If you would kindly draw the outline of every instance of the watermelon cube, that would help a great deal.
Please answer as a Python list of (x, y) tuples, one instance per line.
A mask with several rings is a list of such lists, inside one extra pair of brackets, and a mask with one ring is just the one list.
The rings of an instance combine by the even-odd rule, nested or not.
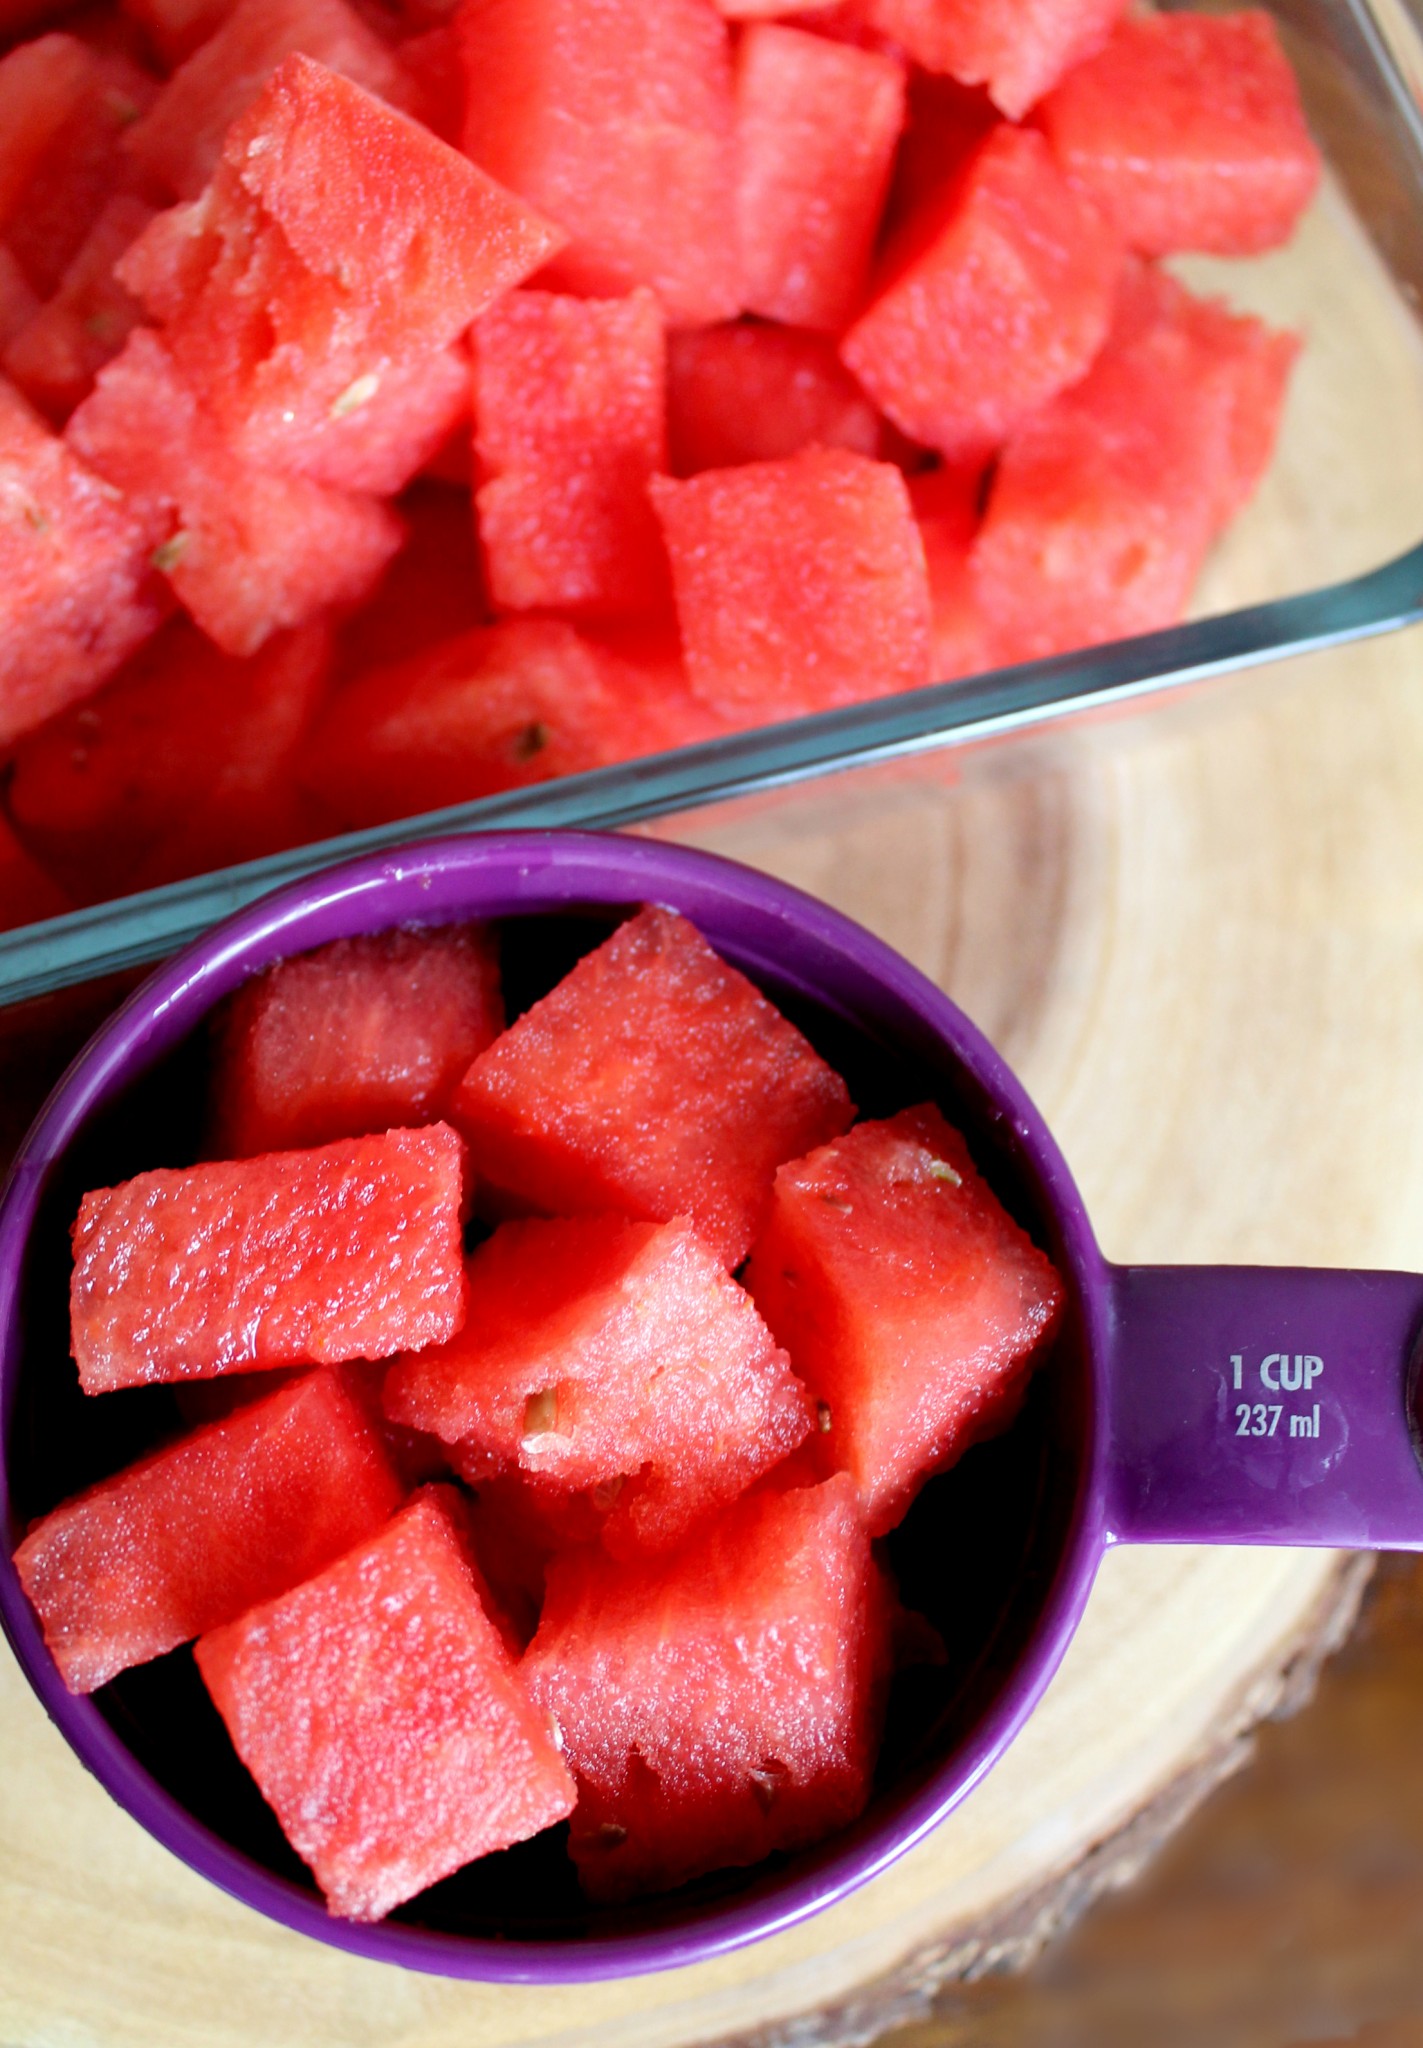
[(505, 1223), (474, 1255), (468, 1269), (470, 1314), (451, 1343), (389, 1367), (383, 1395), (387, 1415), (487, 1459), (489, 1473), (523, 1469), (568, 1492), (590, 1492), (606, 1546), (616, 1554), (670, 1547), (797, 1447), (810, 1431), (815, 1410), (744, 1293), (684, 1218), (661, 1226), (607, 1214)]
[(298, 458), (290, 459), (301, 475), (341, 491), (388, 496), (405, 488), (437, 455), (454, 432), (467, 434), (471, 403), (471, 368), (463, 343), (437, 349), (422, 349), (394, 361), (379, 376), (357, 381), (320, 419), (312, 418)]
[(216, 1024), (209, 1090), (213, 1156), (233, 1158), (324, 1144), (335, 1139), (432, 1122), (443, 1115), (449, 1096), (474, 1058), (500, 1033), (504, 1024), (497, 951), (491, 935), (474, 926), (343, 938), (310, 953), (284, 960), (251, 980), (228, 1002)]
[(666, 563), (646, 492), (651, 475), (666, 468), (666, 356), (663, 315), (655, 294), (643, 287), (622, 300), (585, 300), (537, 291), (513, 292), (484, 314), (474, 329), (474, 434), (481, 481), (475, 499), (490, 594), (496, 606), (517, 610), (548, 609), (612, 615), (654, 610), (668, 603)]
[(867, 1122), (778, 1172), (770, 1215), (753, 1253), (746, 1280), (762, 1314), (829, 1415), (815, 1441), (824, 1468), (846, 1470), (854, 1480), (871, 1534), (881, 1535), (899, 1523), (925, 1479), (955, 1462), (971, 1444), (1006, 1427), (1018, 1411), (1031, 1367), (1041, 1356), (1063, 1307), (1064, 1288), (1052, 1266), (979, 1178), (963, 1140), (929, 1104), (880, 1122)]
[(488, 303), (536, 269), (559, 244), (560, 234), (429, 132), (315, 61), (297, 54), (287, 59), (228, 133), (214, 178), (200, 199), (161, 215), (122, 261), (121, 280), (166, 328), (165, 338), (183, 375), (211, 407), (227, 438), (250, 459), (296, 472), (317, 459), (332, 476), (338, 423), (363, 440), (359, 416), (393, 378), (420, 438), (416, 459), (424, 459), (432, 419), (413, 366), (450, 347)]
[(161, 623), (168, 603), (148, 560), (161, 532), (148, 509), (131, 504), (55, 437), (12, 385), (0, 377), (0, 731), (0, 745), (6, 746), (102, 683)]
[(4, 370), (39, 409), (56, 419), (65, 419), (91, 388), (97, 371), (120, 351), (128, 334), (142, 317), (140, 309), (114, 277), (114, 264), (154, 217), (154, 210), (137, 197), (122, 194), (108, 202), (74, 256), (56, 292), (4, 349)]
[(89, 1693), (128, 1667), (150, 1660), (305, 1580), (380, 1529), (403, 1498), (378, 1434), (332, 1372), (310, 1372), (190, 1433), (65, 1503), (31, 1527), (14, 1560), (20, 1578), (43, 1623), (47, 1642), (71, 1692)]
[(0, 231), (8, 235), (20, 216), (30, 186), (45, 168), (47, 155), (66, 132), (74, 116), (82, 110), (98, 74), (98, 60), (88, 46), (72, 35), (53, 32), (11, 50), (0, 61)]
[(1068, 183), (1040, 134), (999, 124), (942, 200), (905, 226), (887, 260), (887, 280), (842, 343), (842, 358), (882, 409), (905, 433), (956, 461), (983, 460), (1022, 420), (1084, 374), (1107, 334), (1121, 259), (1120, 241), (1089, 199)]
[(924, 554), (900, 471), (841, 449), (812, 447), (791, 457), (680, 479), (654, 478), (650, 492), (666, 538), (690, 687), (723, 717), (743, 726), (792, 717), (919, 686), (929, 679), (929, 602)]
[(305, 747), (301, 777), (339, 820), (352, 826), (415, 814), (711, 737), (721, 729), (715, 717), (687, 688), (676, 651), (658, 634), (632, 631), (595, 637), (554, 619), (532, 619), (476, 629), (396, 664), (367, 672), (338, 693)]
[(71, 1284), (71, 1339), (85, 1392), (272, 1366), (380, 1358), (452, 1337), (465, 1314), (460, 1234), (464, 1148), (454, 1130), (440, 1123), (255, 1159), (152, 1171), (84, 1197), (73, 1232), (75, 1261)]
[(223, 654), (185, 619), (170, 620), (101, 691), (23, 740), (14, 756), (7, 796), (10, 818), (27, 848), (81, 902), (97, 901), (142, 886), (149, 875), (191, 873), (279, 847), (293, 810), (293, 756), (327, 686), (332, 638), (322, 625), (273, 637), (258, 655), (244, 662)]
[(876, 229), (904, 116), (905, 68), (894, 58), (776, 23), (761, 22), (745, 30), (737, 57), (737, 212), (743, 302), (750, 311), (800, 327), (840, 334), (860, 307)]
[(539, 1629), (520, 1668), (532, 1694), (555, 1718), (578, 1787), (569, 1845), (583, 1888), (596, 1900), (620, 1900), (817, 1841), (857, 1817), (868, 1799), (889, 1674), (891, 1593), (870, 1551), (851, 1484), (842, 1475), (819, 1486), (747, 1495), (672, 1555), (619, 1566), (592, 1549), (554, 1558)]
[(843, 1082), (784, 1017), (681, 916), (647, 906), (592, 952), (473, 1063), (457, 1094), (454, 1115), (469, 1136), (475, 1172), (534, 1209), (558, 1216), (610, 1209), (651, 1222), (687, 1216), (731, 1270), (744, 1257), (766, 1210), (775, 1167), (847, 1127), (854, 1113)]
[(741, 310), (735, 237), (733, 94), (728, 30), (709, 0), (604, 0), (594, 9), (583, 0), (463, 0), (457, 20), (467, 82), (464, 148), (471, 159), (567, 231), (570, 240), (544, 278), (551, 288), (594, 297), (620, 297), (642, 283), (655, 289), (673, 326), (696, 326), (731, 317)]
[(901, 45), (926, 71), (947, 73), (964, 84), (986, 86), (999, 110), (1016, 122), (1067, 73), (1100, 47), (1130, 0), (862, 0), (866, 19)]
[(476, 1857), (521, 1841), (568, 1815), (575, 1793), (542, 1711), (530, 1699), (506, 1642), (484, 1606), (481, 1583), (452, 1489), (421, 1491), (379, 1534), (306, 1583), (200, 1639), (197, 1663), (238, 1750), (295, 1849), (312, 1868), (333, 1914), (372, 1921)]
[(1128, 273), (1111, 339), (1087, 377), (1025, 425), (1003, 452), (971, 560), (973, 589), (1002, 660), (1027, 660), (1174, 623), (1180, 616), (1212, 538), (1249, 494), (1270, 452), (1297, 341), (1252, 319), (1194, 299), (1168, 276), (1138, 267)]
[[(8, 210), (0, 201), (0, 229), (33, 285), (44, 297), (53, 293), (108, 200), (134, 183), (121, 147), (122, 137), (158, 90), (155, 81), (123, 52), (95, 50), (81, 44), (82, 57), (71, 57), (69, 88), (52, 96), (53, 80), (42, 91), (32, 77), (27, 84), (47, 122), (63, 106), (65, 117), (52, 123), (41, 151), (30, 159), (30, 176)], [(0, 165), (8, 156), (11, 172), (17, 160), (0, 141)], [(0, 64), (0, 71), (25, 54), (22, 49)], [(45, 37), (42, 44), (68, 43), (69, 37)], [(6, 115), (0, 110), (0, 137), (6, 137)], [(22, 140), (30, 123), (18, 123)]]
[(153, 559), (188, 612), (225, 653), (250, 656), (282, 628), (300, 626), (333, 604), (356, 602), (370, 591), (405, 536), (397, 518), (378, 501), (259, 468), (230, 447), (153, 330), (138, 328), (130, 335), (123, 352), (100, 373), (94, 391), (70, 419), (65, 438), (93, 469), (141, 507), (161, 539)]
[(224, 136), (286, 57), (298, 51), (394, 106), (413, 104), (412, 90), (396, 56), (345, 0), (239, 0), (214, 33), (174, 73), (145, 114), (128, 131), (124, 146), (132, 162), (160, 189), (183, 199), (196, 199), (208, 182), (222, 154)]
[(1269, 13), (1250, 9), (1222, 16), (1186, 12), (1137, 16), (1119, 24), (1103, 50), (1073, 71), (1044, 102), (1037, 116), (1057, 158), (1071, 177), (1091, 192), (1131, 248), (1150, 256), (1184, 249), (1243, 256), (1285, 241), (1319, 181), (1320, 157), (1308, 133), (1293, 73)]
[(992, 638), (975, 593), (971, 571), (971, 548), (979, 526), (979, 502), (984, 478), (975, 468), (957, 469), (948, 465), (908, 478), (908, 489), (925, 551), (931, 604), (931, 664), (934, 680), (942, 682), (981, 672), (995, 665)]
[(678, 476), (789, 456), (808, 446), (841, 447), (871, 458), (880, 455), (881, 427), (876, 410), (840, 362), (832, 341), (822, 334), (746, 321), (673, 334), (668, 344), (668, 432), (672, 471)]

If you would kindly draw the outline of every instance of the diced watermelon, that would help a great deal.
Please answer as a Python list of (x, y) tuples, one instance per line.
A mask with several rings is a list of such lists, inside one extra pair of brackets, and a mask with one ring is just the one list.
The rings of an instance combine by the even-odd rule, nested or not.
[(75, 907), (56, 882), (31, 856), (16, 836), (7, 820), (0, 815), (0, 930), (8, 930), (65, 913)]
[(970, 565), (971, 547), (979, 526), (979, 500), (983, 478), (978, 470), (945, 466), (909, 478), (908, 489), (924, 547), (928, 570), (932, 628), (932, 671), (935, 681), (947, 681), (983, 671), (995, 665), (992, 639), (974, 591)]
[(471, 926), (343, 939), (280, 963), (246, 984), (227, 1005), (216, 1027), (210, 1089), (213, 1157), (240, 1158), (437, 1120), (470, 1063), (504, 1028), (497, 951), (491, 935)]
[(775, 23), (754, 23), (741, 38), (737, 62), (737, 217), (744, 303), (750, 311), (790, 324), (839, 334), (860, 308), (872, 246), (904, 115), (905, 67), (893, 58)]
[(313, 1870), (334, 1914), (372, 1921), (474, 1858), (531, 1836), (569, 1814), (575, 1794), (542, 1712), (531, 1702), (502, 1635), (482, 1604), (479, 1580), (451, 1491), (439, 1487), (419, 1494), (380, 1534), (317, 1577), (198, 1642), (197, 1663), (236, 1746), (293, 1845)]
[(719, 12), (730, 21), (753, 21), (809, 14), (816, 16), (826, 14), (828, 0), (714, 0)]
[(1209, 545), (1221, 525), (1247, 497), (1270, 452), (1298, 340), (1213, 304), (1197, 302), (1166, 275), (1139, 268), (1128, 272), (1112, 337), (1088, 376), (1027, 424), (1003, 452), (970, 561), (974, 590), (1002, 660), (1027, 660), (1176, 622)]
[(213, 34), (232, 11), (234, 0), (120, 0), (125, 12), (141, 25), (168, 68), (176, 67)]
[(85, 1392), (262, 1367), (383, 1357), (450, 1338), (464, 1316), (460, 1224), (464, 1148), (450, 1127), (438, 1124), (250, 1160), (151, 1171), (119, 1186), (86, 1194), (74, 1228), (75, 1264), (71, 1287), (71, 1336)]
[(970, 85), (986, 85), (999, 109), (1016, 121), (1075, 66), (1099, 49), (1130, 0), (861, 0), (868, 20), (903, 46), (916, 63)]
[(468, 491), (422, 480), (403, 493), (398, 510), (410, 537), (390, 565), (375, 593), (341, 631), (339, 664), (347, 677), (398, 662), (487, 621), (489, 616)]
[(475, 1061), (457, 1094), (454, 1114), (470, 1138), (474, 1171), (537, 1210), (556, 1215), (611, 1209), (652, 1222), (687, 1215), (731, 1270), (744, 1256), (764, 1215), (775, 1166), (846, 1128), (854, 1112), (842, 1080), (746, 978), (722, 960), (685, 918), (647, 906), (592, 952)]
[(39, 313), (42, 302), (33, 289), (18, 261), (4, 242), (0, 240), (0, 350), (5, 349)]
[(296, 465), (303, 476), (341, 490), (385, 496), (402, 490), (437, 454), (453, 431), (468, 431), (471, 402), (471, 366), (464, 346), (456, 345), (414, 353), (393, 362), (381, 372), (353, 382), (320, 419), (311, 419)]
[(1185, 12), (1135, 17), (1120, 24), (1103, 50), (1069, 75), (1039, 110), (1038, 118), (1064, 170), (1088, 189), (1131, 247), (1149, 256), (1190, 249), (1239, 256), (1270, 248), (1286, 240), (1319, 181), (1320, 159), (1306, 125), (1295, 80), (1270, 13), (1249, 9), (1221, 16)]
[(79, 901), (97, 901), (141, 886), (148, 875), (200, 871), (182, 859), (187, 850), (212, 867), (279, 847), (291, 808), (291, 762), (324, 692), (331, 659), (330, 632), (322, 625), (275, 637), (250, 662), (223, 655), (184, 619), (170, 621), (98, 694), (52, 720), (16, 749), (7, 795), (9, 814), (24, 843)]
[(881, 243), (887, 242), (907, 222), (944, 198), (954, 180), (959, 179), (1001, 117), (984, 91), (967, 87), (950, 78), (914, 69), (910, 72), (905, 120), (881, 226)]
[(333, 421), (344, 421), (374, 399), (384, 379), (407, 375), (412, 361), (449, 347), (487, 304), (535, 270), (559, 244), (559, 233), (427, 131), (316, 62), (297, 54), (287, 59), (226, 137), (223, 158), (203, 198), (160, 217), (123, 260), (121, 280), (167, 328), (165, 338), (191, 388), (201, 391), (227, 435), (248, 458), (299, 472), (315, 452), (330, 460)]
[(673, 1556), (618, 1567), (595, 1551), (573, 1552), (552, 1561), (541, 1625), (520, 1669), (534, 1697), (555, 1715), (579, 1791), (569, 1844), (584, 1889), (597, 1900), (617, 1900), (812, 1843), (854, 1819), (868, 1799), (889, 1674), (891, 1597), (858, 1517), (853, 1488), (842, 1476), (818, 1487), (754, 1494), (737, 1503)]
[(488, 1459), (490, 1474), (519, 1467), (570, 1493), (591, 1491), (607, 1548), (620, 1555), (672, 1546), (796, 1447), (809, 1434), (815, 1410), (745, 1295), (684, 1218), (663, 1226), (594, 1214), (559, 1220), (508, 1222), (475, 1252), (468, 1269), (470, 1312), (463, 1330), (448, 1345), (389, 1367), (383, 1395), (387, 1415)]
[(10, 234), (31, 183), (42, 170), (48, 153), (82, 107), (98, 73), (97, 58), (77, 37), (55, 32), (19, 46), (0, 58), (0, 232)]
[(559, 621), (539, 619), (479, 628), (397, 664), (362, 675), (337, 694), (306, 747), (302, 772), (306, 784), (345, 824), (356, 825), (411, 815), (714, 736), (721, 728), (713, 714), (688, 691), (673, 650), (655, 637), (586, 635)]
[(474, 161), (565, 229), (571, 238), (544, 280), (553, 288), (585, 296), (616, 297), (643, 283), (657, 291), (672, 325), (693, 326), (731, 317), (741, 310), (734, 219), (733, 95), (728, 31), (709, 0), (602, 0), (595, 9), (582, 0), (463, 0), (457, 22), (467, 79), (464, 149)]
[(398, 1508), (403, 1495), (375, 1430), (332, 1373), (320, 1371), (303, 1376), (168, 1445), (60, 1506), (31, 1528), (15, 1557), (16, 1570), (44, 1625), (45, 1637), (71, 1692), (89, 1693), (128, 1667), (150, 1660), (307, 1579), (379, 1529)]
[(57, 290), (4, 351), (4, 370), (37, 406), (55, 419), (64, 419), (88, 392), (98, 370), (118, 353), (142, 312), (113, 276), (114, 264), (154, 217), (154, 210), (133, 195), (120, 195), (108, 202), (73, 258)]
[(157, 82), (121, 51), (93, 51), (86, 46), (83, 85), (67, 116), (51, 136), (8, 223), (0, 219), (0, 228), (33, 284), (44, 297), (53, 293), (110, 197), (132, 187), (133, 180), (121, 148), (122, 137), (157, 92)]
[(662, 311), (655, 295), (644, 287), (621, 300), (585, 300), (537, 291), (513, 292), (484, 314), (474, 330), (474, 431), (481, 482), (475, 499), (491, 597), (502, 608), (565, 610), (610, 615), (651, 611), (668, 603), (666, 563), (645, 488), (653, 473), (666, 469), (666, 354)]
[(903, 230), (899, 247), (888, 259), (887, 281), (842, 343), (842, 358), (881, 407), (907, 434), (956, 460), (984, 459), (1027, 416), (1084, 374), (1106, 336), (1121, 259), (1120, 242), (1089, 199), (1069, 185), (1040, 134), (999, 125), (945, 199)]
[(122, 354), (106, 367), (65, 431), (67, 440), (95, 471), (127, 494), (162, 538), (154, 559), (193, 618), (227, 654), (252, 655), (277, 630), (304, 624), (330, 605), (356, 601), (371, 591), (405, 536), (397, 518), (373, 498), (332, 490), (309, 479), (264, 471), (232, 450), (181, 376), (158, 335), (143, 327), (131, 332)]
[(120, 494), (76, 458), (5, 379), (0, 378), (0, 745), (8, 745), (102, 683), (160, 625), (167, 604), (148, 560), (159, 532), (149, 514), (124, 502)]
[(414, 95), (397, 57), (345, 0), (240, 0), (213, 34), (175, 72), (145, 115), (130, 128), (124, 143), (129, 156), (160, 188), (186, 200), (200, 196), (218, 163), (228, 129), (249, 106), (285, 58), (298, 51), (395, 106), (413, 106)]
[(703, 473), (687, 480), (654, 479), (650, 491), (666, 537), (689, 683), (720, 715), (738, 724), (756, 724), (822, 710), (918, 686), (929, 679), (929, 602), (923, 550), (900, 471), (840, 449), (811, 448), (783, 460)]
[(835, 354), (834, 344), (824, 335), (761, 323), (731, 323), (671, 335), (668, 350), (668, 428), (672, 470), (678, 476), (789, 456), (810, 445), (845, 448), (870, 458), (880, 455), (881, 431), (878, 414)]
[(825, 1469), (844, 1469), (854, 1479), (871, 1534), (881, 1535), (900, 1521), (925, 1478), (955, 1462), (969, 1445), (1006, 1427), (1019, 1409), (1028, 1374), (1054, 1329), (1065, 1295), (1057, 1273), (977, 1174), (963, 1139), (930, 1104), (866, 1123), (777, 1173), (770, 1218), (753, 1251), (746, 1282), (773, 1332), (830, 1415), (815, 1442)]

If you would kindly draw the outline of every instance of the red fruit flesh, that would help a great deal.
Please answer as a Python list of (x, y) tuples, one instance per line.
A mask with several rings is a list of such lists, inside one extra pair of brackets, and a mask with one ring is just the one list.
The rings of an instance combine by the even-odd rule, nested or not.
[(687, 1215), (731, 1269), (740, 1263), (764, 1214), (776, 1165), (846, 1127), (854, 1112), (843, 1083), (796, 1030), (742, 975), (722, 961), (684, 918), (648, 906), (582, 960), (473, 1064), (457, 1095), (455, 1115), (470, 1137), (472, 1162), (478, 1174), (545, 1214), (574, 1214), (609, 1209), (654, 1222)]
[(476, 1857), (525, 1839), (564, 1817), (574, 1805), (573, 1787), (540, 1710), (530, 1702), (506, 1642), (482, 1603), (479, 1577), (445, 1488), (421, 1492), (379, 1535), (316, 1578), (199, 1641), (197, 1663), (238, 1749), (297, 1852), (311, 1866), (334, 1914), (371, 1921)]
[(778, 1172), (769, 1220), (753, 1251), (746, 1282), (771, 1328), (829, 1415), (829, 1427), (814, 1439), (824, 1469), (844, 1469), (855, 1482), (871, 1534), (880, 1535), (899, 1523), (925, 1479), (955, 1462), (969, 1445), (1006, 1427), (1018, 1411), (1030, 1369), (1054, 1329), (1065, 1295), (1056, 1271), (978, 1177), (963, 1140), (930, 1104), (865, 1124)]
[(1100, 47), (1129, 0), (863, 0), (866, 17), (930, 72), (945, 72), (967, 85), (986, 85), (999, 109), (1015, 122), (1076, 65)]
[(177, 1440), (59, 1507), (32, 1526), (15, 1556), (16, 1567), (70, 1691), (89, 1693), (126, 1668), (150, 1660), (312, 1576), (383, 1525), (403, 1498), (376, 1432), (333, 1375), (323, 1371), (306, 1375)]
[(579, 1790), (569, 1844), (584, 1889), (596, 1900), (618, 1900), (813, 1842), (853, 1819), (867, 1802), (889, 1671), (890, 1596), (858, 1517), (852, 1486), (842, 1476), (818, 1487), (754, 1494), (735, 1504), (679, 1553), (627, 1566), (578, 1550), (552, 1561), (541, 1624), (521, 1668), (534, 1697), (555, 1715)]
[(469, 1262), (470, 1315), (451, 1344), (389, 1368), (383, 1396), (390, 1417), (459, 1444), (466, 1460), (485, 1458), (491, 1474), (517, 1467), (566, 1492), (592, 1491), (606, 1546), (618, 1554), (669, 1547), (795, 1448), (810, 1431), (813, 1408), (745, 1296), (687, 1222), (640, 1224), (613, 1215), (504, 1224)]
[(729, 323), (670, 336), (668, 351), (668, 428), (672, 471), (679, 476), (790, 456), (811, 445), (843, 448), (870, 458), (880, 455), (881, 429), (876, 410), (840, 362), (829, 338), (797, 329), (757, 323)]
[(656, 478), (650, 489), (670, 555), (678, 618), (691, 688), (723, 718), (745, 726), (835, 707), (917, 686), (929, 679), (929, 600), (923, 550), (899, 470), (841, 450), (812, 448), (784, 460), (706, 472), (684, 481)]
[(444, 1115), (450, 1097), (471, 1062), (503, 1029), (497, 950), (491, 935), (473, 926), (341, 939), (313, 952), (286, 960), (242, 986), (216, 1024), (210, 1091), (213, 1156), (238, 1159), (428, 1122)]
[(122, 194), (105, 205), (65, 273), (58, 289), (4, 351), (4, 368), (37, 407), (55, 419), (64, 419), (91, 389), (97, 371), (120, 351), (129, 333), (142, 317), (139, 307), (113, 277), (114, 264), (154, 217), (153, 209), (136, 197)]
[(451, 1128), (439, 1124), (249, 1160), (152, 1171), (122, 1185), (85, 1195), (74, 1229), (75, 1264), (71, 1287), (71, 1341), (85, 1392), (270, 1366), (379, 1358), (449, 1338), (461, 1325), (464, 1309), (460, 1235), (463, 1147)]

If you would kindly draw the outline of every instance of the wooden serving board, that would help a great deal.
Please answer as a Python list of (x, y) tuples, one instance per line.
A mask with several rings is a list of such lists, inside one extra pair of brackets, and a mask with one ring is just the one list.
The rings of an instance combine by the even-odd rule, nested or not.
[[(1186, 702), (962, 757), (939, 756), (676, 822), (671, 833), (784, 874), (874, 927), (952, 992), (1016, 1065), (1057, 1131), (1109, 1255), (1125, 1259), (1417, 1265), (1423, 1246), (1423, 632), (1200, 689)], [(1298, 1696), (1353, 1609), (1360, 1567), (1331, 1553), (1181, 1549), (1109, 1555), (1076, 1642), (1037, 1714), (997, 1770), (933, 1836), (850, 1902), (775, 1940), (693, 1970), (581, 1989), (488, 1989), (370, 1965), (279, 1930), (195, 1878), (110, 1804), (53, 1731), (6, 1653), (0, 1664), (0, 2040), (40, 2048), (508, 2048), (673, 2048), (739, 2038), (767, 2044), (862, 2041), (916, 2011), (936, 1982), (1020, 1957), (1103, 1883), (1120, 1881), (1240, 1754), (1252, 1721)], [(1201, 602), (1215, 608), (1374, 565), (1423, 528), (1423, 351), (1336, 201), (1327, 194), (1293, 252), (1231, 277), (1257, 304), (1313, 329), (1277, 470), (1208, 577)], [(32, 1090), (43, 1051), (20, 1035), (5, 1080), (13, 1102)]]

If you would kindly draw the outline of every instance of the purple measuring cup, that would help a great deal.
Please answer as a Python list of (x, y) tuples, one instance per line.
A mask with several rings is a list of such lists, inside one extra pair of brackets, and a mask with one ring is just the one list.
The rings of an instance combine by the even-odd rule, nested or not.
[[(571, 1982), (687, 1965), (790, 1925), (868, 1880), (943, 1818), (1002, 1754), (1040, 1696), (1078, 1624), (1104, 1547), (1118, 1541), (1297, 1543), (1423, 1548), (1423, 1473), (1414, 1449), (1414, 1350), (1423, 1319), (1423, 1276), (1250, 1268), (1114, 1268), (1103, 1259), (1058, 1150), (1023, 1090), (979, 1033), (940, 991), (871, 934), (785, 884), (701, 853), (623, 837), (526, 833), (436, 841), (327, 871), (242, 911), (155, 973), (100, 1031), (65, 1076), (21, 1149), (0, 1204), (0, 1419), (3, 1441), (0, 1619), (34, 1689), (81, 1760), (155, 1838), (231, 1893), (285, 1925), (371, 1958), (490, 1982)], [(818, 1849), (628, 1908), (594, 1909), (579, 1899), (557, 1842), (528, 1843), (445, 1881), (376, 1927), (332, 1920), (231, 1751), (186, 1651), (126, 1674), (88, 1700), (66, 1692), (8, 1559), (25, 1519), (133, 1455), (168, 1423), (163, 1389), (85, 1401), (67, 1359), (67, 1229), (82, 1190), (182, 1156), (197, 1134), (207, 1013), (247, 976), (283, 956), (355, 933), (468, 918), (504, 920), (506, 973), (517, 1001), (541, 992), (628, 907), (649, 900), (675, 907), (768, 992), (846, 1074), (863, 1114), (877, 1115), (931, 1097), (965, 1130), (986, 1177), (1060, 1265), (1070, 1293), (1065, 1329), (1013, 1429), (928, 1485), (889, 1546), (906, 1600), (930, 1614), (951, 1645), (948, 1664), (900, 1680), (875, 1797), (861, 1822)]]

